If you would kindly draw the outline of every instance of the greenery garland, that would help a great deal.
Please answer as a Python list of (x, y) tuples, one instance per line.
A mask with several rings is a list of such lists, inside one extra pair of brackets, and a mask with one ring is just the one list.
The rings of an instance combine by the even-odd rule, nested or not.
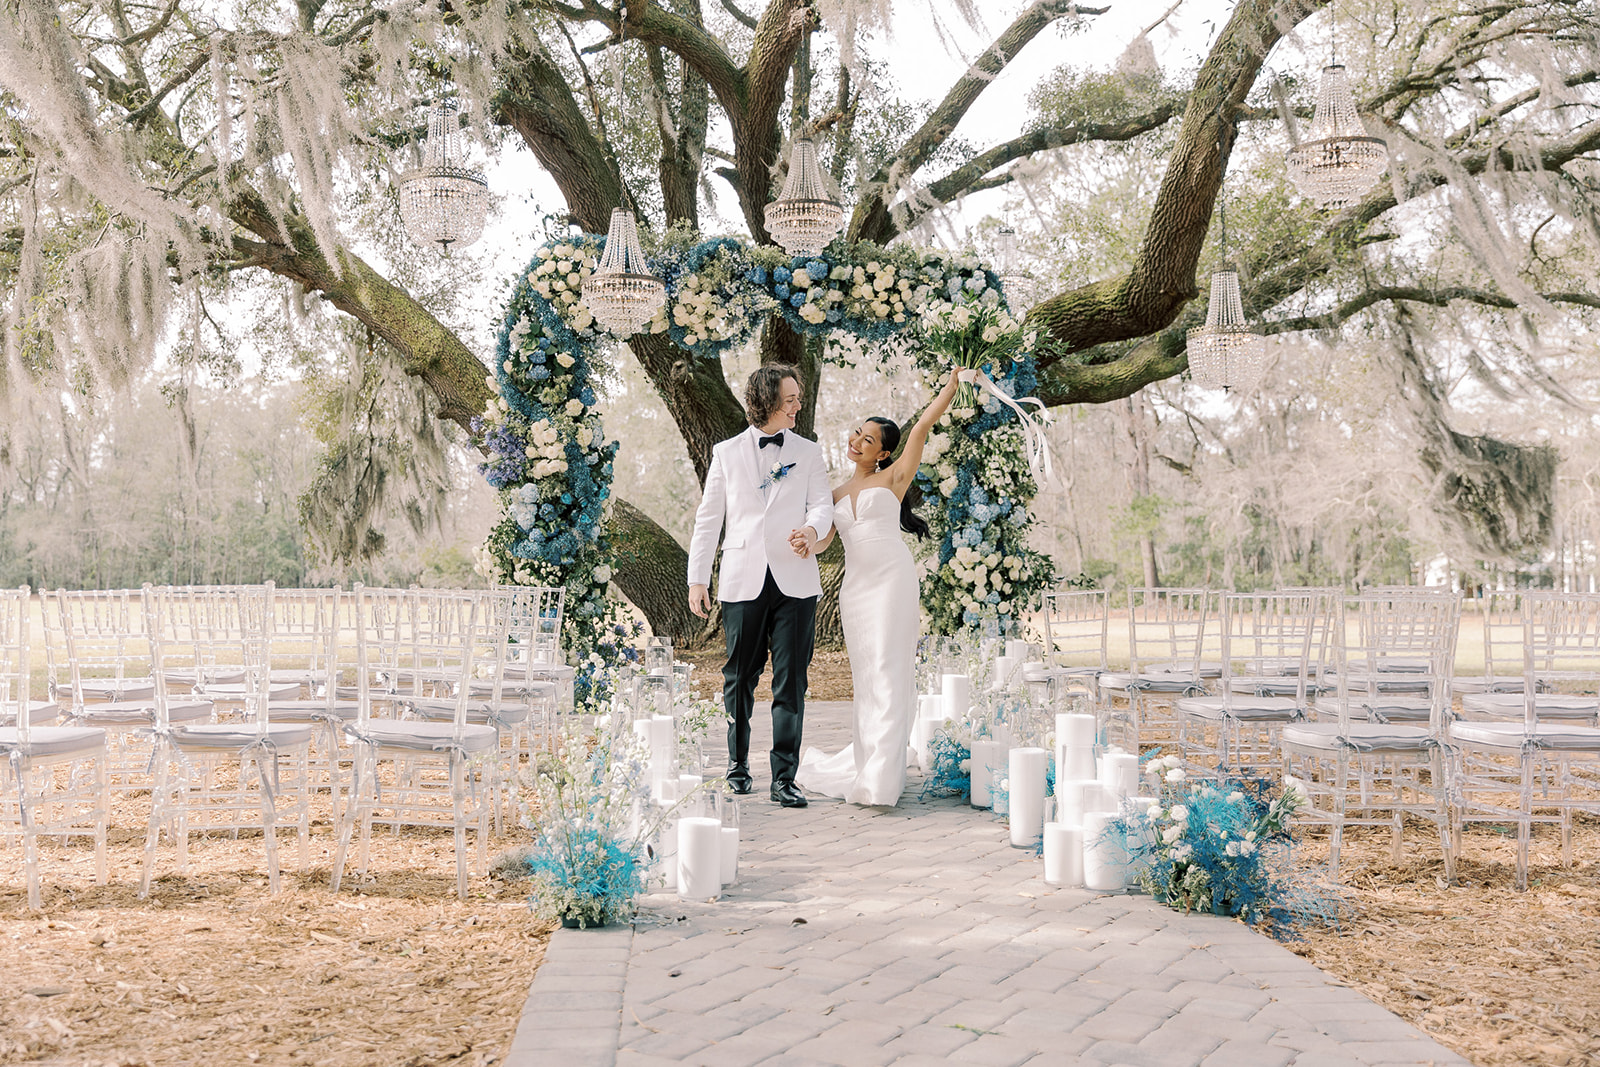
[[(515, 285), (498, 333), (494, 387), (499, 393), (473, 427), (487, 458), (479, 470), (500, 493), (504, 514), (480, 551), (479, 570), (494, 581), (566, 587), (565, 644), (580, 662), (579, 700), (592, 705), (605, 697), (590, 681), (624, 658), (636, 631), (622, 624), (619, 603), (610, 593), (612, 554), (604, 524), (618, 442), (604, 440), (596, 381), (605, 369), (605, 349), (614, 340), (596, 324), (580, 293), (605, 244), (602, 237), (552, 239), (539, 247)], [(703, 357), (714, 358), (747, 341), (774, 309), (803, 334), (828, 336), (833, 358), (856, 363), (872, 348), (911, 343), (925, 336), (924, 312), (934, 308), (1003, 306), (1004, 297), (997, 275), (974, 255), (836, 242), (818, 256), (790, 258), (780, 250), (728, 237), (701, 240), (686, 230), (673, 230), (655, 258), (668, 291), (666, 305), (646, 328)], [(982, 405), (949, 414), (932, 436), (917, 485), (934, 504), (929, 522), (939, 539), (937, 565), (922, 584), (922, 601), (934, 633), (949, 633), (1015, 618), (1035, 601), (1050, 578), (1049, 560), (1025, 545), (1036, 487), (1021, 457), (1014, 412), (989, 396)], [(985, 371), (1012, 397), (1026, 397), (1035, 386), (1031, 348), (1025, 347)], [(934, 379), (948, 372), (936, 357), (922, 350), (917, 363)]]

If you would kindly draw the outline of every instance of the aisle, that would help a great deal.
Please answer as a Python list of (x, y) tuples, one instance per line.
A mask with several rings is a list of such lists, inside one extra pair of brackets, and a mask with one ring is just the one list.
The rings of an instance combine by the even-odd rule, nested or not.
[[(806, 811), (782, 810), (765, 799), (765, 777), (745, 810), (746, 847), (738, 883), (716, 904), (689, 904), (665, 893), (647, 897), (636, 930), (556, 932), (507, 1063), (645, 1067), (656, 1064), (739, 1065), (778, 1060), (786, 1067), (902, 1065), (958, 1062), (989, 1065), (1128, 1064), (1252, 1067), (1465, 1063), (1460, 1057), (1275, 943), (1232, 921), (1173, 913), (1140, 896), (1106, 896), (1045, 886), (1039, 860), (1011, 847), (994, 817), (951, 800), (919, 801), (920, 777), (913, 775), (901, 809), (868, 809), (816, 799)], [(847, 741), (849, 704), (824, 702), (808, 711), (807, 741), (832, 749)]]

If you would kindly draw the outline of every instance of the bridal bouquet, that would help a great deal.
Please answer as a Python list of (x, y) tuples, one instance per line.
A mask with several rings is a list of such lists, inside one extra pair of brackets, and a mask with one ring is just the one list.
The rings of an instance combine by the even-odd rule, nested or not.
[[(997, 371), (1033, 345), (1033, 331), (1023, 331), (1022, 322), (997, 302), (978, 301), (932, 302), (924, 309), (923, 326), (927, 350), (949, 364), (966, 369), (977, 370), (988, 367)], [(958, 390), (953, 408), (964, 413), (959, 417), (970, 417), (979, 405), (975, 386), (964, 382)]]

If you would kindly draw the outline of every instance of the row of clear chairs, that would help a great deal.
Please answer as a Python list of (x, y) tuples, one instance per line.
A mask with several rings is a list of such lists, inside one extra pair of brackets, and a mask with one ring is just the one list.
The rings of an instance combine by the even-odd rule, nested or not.
[(263, 585), (42, 593), (49, 700), (30, 701), (30, 599), (27, 589), (5, 591), (3, 674), (0, 678), (1, 833), (23, 841), (31, 904), (39, 903), (37, 837), (90, 833), (96, 837), (98, 876), (103, 881), (105, 826), (113, 792), (152, 791), (140, 895), (149, 890), (161, 833), (173, 840), (181, 873), (192, 831), (256, 829), (263, 835), (270, 888), (278, 890), (277, 828), (292, 825), (298, 830), (300, 867), (306, 867), (310, 793), (328, 791), (339, 840), (332, 879), (337, 889), (354, 843), (357, 871), (366, 872), (372, 825), (444, 825), (454, 830), (458, 894), (467, 893), (467, 830), (475, 830), (481, 865), (489, 817), (501, 826), (522, 753), (555, 737), (557, 715), (571, 706), (573, 672), (559, 658), (562, 590), (504, 587), (494, 590), (279, 590)]
[(1516, 823), (1518, 834), (1517, 883), (1525, 886), (1532, 824), (1559, 824), (1564, 858), (1570, 862), (1572, 813), (1596, 808), (1600, 743), (1600, 597), (1528, 591), (1492, 595), (1481, 604), (1486, 673), (1466, 679), (1453, 675), (1462, 604), (1449, 590), (1382, 586), (1352, 598), (1330, 588), (1227, 595), (1197, 590), (1136, 590), (1129, 599), (1129, 669), (1112, 671), (1107, 665), (1108, 594), (1067, 590), (1047, 596), (1045, 622), (1051, 669), (1081, 679), (1096, 698), (1107, 738), (1130, 747), (1175, 739), (1191, 766), (1206, 774), (1295, 770), (1310, 783), (1314, 804), (1302, 817), (1329, 826), (1334, 871), (1346, 825), (1376, 825), (1391, 828), (1395, 859), (1401, 858), (1403, 820), (1412, 815), (1435, 825), (1450, 878), (1464, 822)]

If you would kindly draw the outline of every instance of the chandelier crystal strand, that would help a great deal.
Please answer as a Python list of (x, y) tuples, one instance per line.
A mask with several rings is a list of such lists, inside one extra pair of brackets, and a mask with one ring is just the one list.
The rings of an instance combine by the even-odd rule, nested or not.
[(1187, 334), (1187, 355), (1193, 380), (1202, 387), (1229, 390), (1246, 390), (1258, 383), (1264, 372), (1266, 360), (1266, 339), (1250, 328), (1245, 319), (1238, 276), (1232, 268), (1226, 268), (1212, 274), (1210, 298), (1206, 324), (1189, 330)]
[(814, 142), (808, 137), (799, 137), (794, 142), (787, 176), (779, 198), (765, 206), (766, 229), (791, 256), (819, 254), (844, 227), (844, 212), (841, 204), (832, 198), (822, 176)]
[(488, 186), (484, 173), (465, 167), (455, 104), (451, 101), (438, 101), (431, 108), (422, 166), (403, 173), (400, 185), (400, 205), (402, 220), (410, 239), (418, 245), (447, 251), (452, 244), (471, 245), (483, 232), (488, 206)]
[(1019, 266), (1020, 255), (1016, 230), (1009, 226), (1003, 226), (997, 230), (995, 246), (995, 266), (1007, 306), (1015, 316), (1023, 316), (1036, 301), (1036, 280)]
[(604, 251), (597, 267), (583, 283), (583, 299), (596, 321), (621, 338), (631, 336), (654, 317), (666, 300), (665, 285), (650, 270), (640, 243), (635, 215), (624, 201), (624, 205), (613, 209)]
[(1323, 70), (1313, 121), (1306, 138), (1286, 152), (1288, 176), (1301, 193), (1325, 208), (1342, 208), (1352, 203), (1375, 184), (1388, 166), (1387, 144), (1383, 139), (1369, 136), (1358, 114), (1343, 65), (1330, 65)]
[[(654, 317), (666, 300), (665, 284), (651, 271), (640, 243), (636, 219), (624, 190), (621, 206), (613, 209), (603, 254), (595, 269), (582, 284), (583, 300), (597, 322), (618, 337), (630, 337)], [(613, 70), (619, 113), (626, 115), (626, 98), (623, 92), (623, 49), (628, 8), (619, 8), (618, 41)]]

